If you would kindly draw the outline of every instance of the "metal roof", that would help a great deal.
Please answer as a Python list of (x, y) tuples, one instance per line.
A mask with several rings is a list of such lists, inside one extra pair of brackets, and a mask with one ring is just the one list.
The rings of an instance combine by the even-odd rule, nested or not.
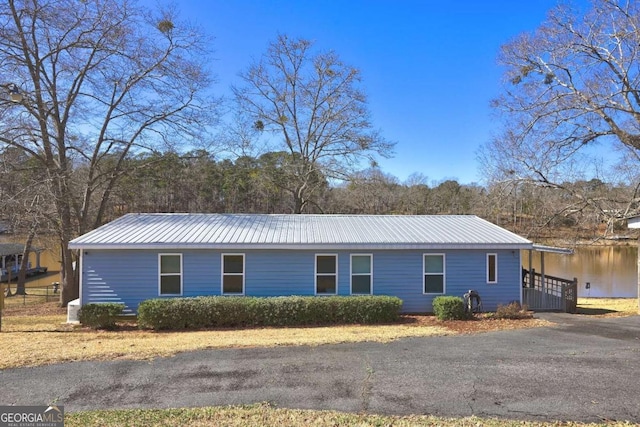
[(4, 256), (22, 254), (24, 250), (24, 244), (10, 243), (4, 243), (0, 244), (0, 256)]
[[(0, 256), (18, 255), (22, 255), (25, 245), (17, 243), (0, 243)], [(43, 250), (35, 247), (31, 247), (31, 252), (40, 252)]]
[(627, 219), (628, 223), (628, 228), (640, 228), (640, 216), (635, 216)]
[(572, 255), (574, 252), (574, 250), (570, 248), (563, 248), (557, 247), (538, 244), (534, 244), (533, 249), (539, 252), (546, 252), (550, 253), (563, 254)]
[(154, 214), (128, 214), (71, 241), (69, 245), (71, 249), (255, 249), (472, 249), (532, 249), (532, 242), (478, 217), (468, 215), (310, 215), (231, 214)]

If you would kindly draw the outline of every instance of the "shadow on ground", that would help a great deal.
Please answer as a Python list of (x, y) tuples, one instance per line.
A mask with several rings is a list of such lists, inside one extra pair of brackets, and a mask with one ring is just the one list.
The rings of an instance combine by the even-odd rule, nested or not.
[(576, 313), (576, 314), (591, 315), (604, 315), (613, 313), (617, 313), (619, 311), (609, 309), (597, 308), (592, 308), (578, 307)]

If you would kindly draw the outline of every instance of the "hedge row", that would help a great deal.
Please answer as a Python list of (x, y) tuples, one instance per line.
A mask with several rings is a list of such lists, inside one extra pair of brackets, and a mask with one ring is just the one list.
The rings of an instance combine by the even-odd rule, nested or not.
[(117, 317), (122, 314), (122, 313), (126, 305), (119, 303), (90, 303), (81, 307), (78, 313), (78, 318), (81, 324), (94, 329), (115, 329)]
[(462, 298), (454, 296), (439, 296), (434, 299), (432, 303), (434, 314), (439, 320), (463, 320), (469, 317), (465, 311), (464, 306), (464, 301)]
[(267, 326), (283, 326), (337, 324), (369, 324), (394, 322), (398, 319), (402, 302), (399, 298), (387, 296), (309, 297), (296, 296), (284, 297), (232, 297), (208, 296), (208, 297), (156, 299), (143, 301), (138, 308), (138, 326), (143, 329), (167, 330), (192, 329), (220, 327)]

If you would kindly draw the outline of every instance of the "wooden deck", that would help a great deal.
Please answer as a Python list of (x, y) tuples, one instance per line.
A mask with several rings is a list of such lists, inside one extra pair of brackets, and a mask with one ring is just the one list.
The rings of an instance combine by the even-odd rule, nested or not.
[(538, 273), (533, 269), (530, 274), (527, 270), (523, 275), (523, 304), (526, 304), (531, 310), (544, 311), (561, 311), (575, 314), (577, 306), (577, 277), (571, 280)]
[[(17, 280), (18, 275), (20, 270), (16, 268), (12, 268), (9, 275), (9, 271), (0, 275), (0, 282), (6, 282), (13, 281)], [(48, 267), (28, 267), (26, 271), (26, 277), (30, 277), (38, 275), (46, 274), (48, 270)]]

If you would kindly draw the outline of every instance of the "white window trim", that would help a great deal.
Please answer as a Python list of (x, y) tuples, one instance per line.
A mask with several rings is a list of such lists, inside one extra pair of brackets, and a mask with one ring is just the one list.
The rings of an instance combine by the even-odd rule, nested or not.
[[(446, 253), (424, 253), (422, 257), (423, 259), (423, 266), (422, 270), (421, 281), (422, 291), (423, 295), (446, 295)], [(431, 293), (425, 292), (425, 275), (442, 275), (443, 279), (443, 291), (440, 293)], [(426, 265), (425, 259), (426, 261), (426, 256), (441, 256), (443, 263), (443, 273), (426, 273), (425, 270)]]
[[(373, 254), (367, 253), (357, 253), (355, 254), (350, 254), (350, 291), (351, 295), (373, 295)], [(370, 276), (370, 293), (353, 293), (353, 276)], [(363, 273), (353, 273), (353, 257), (359, 257), (368, 256), (370, 259), (370, 272), (365, 274)]]
[[(486, 258), (486, 283), (489, 284), (494, 284), (498, 283), (498, 254), (496, 253), (487, 253)], [(493, 256), (495, 259), (495, 280), (491, 281), (489, 275), (490, 277), (490, 258)]]
[[(158, 296), (183, 296), (183, 275), (184, 271), (183, 266), (183, 258), (182, 253), (158, 253)], [(180, 293), (175, 294), (171, 293), (171, 294), (167, 293), (163, 294), (161, 291), (161, 280), (162, 276), (175, 276), (179, 274), (180, 280)], [(179, 256), (180, 264), (180, 274), (172, 273), (161, 273), (161, 260), (163, 256)]]
[[(221, 274), (220, 289), (221, 295), (240, 296), (245, 296), (245, 274), (246, 270), (245, 255), (244, 253), (221, 253)], [(242, 276), (242, 293), (234, 293), (224, 292), (224, 275), (235, 276)], [(225, 256), (242, 256), (242, 273), (224, 273), (224, 260)]]
[[(319, 296), (328, 295), (326, 296), (338, 295), (338, 254), (334, 253), (319, 253), (315, 254), (314, 263), (314, 295), (321, 295)], [(335, 257), (335, 284), (336, 284), (334, 293), (318, 293), (317, 284), (318, 273), (317, 269), (318, 263), (318, 256), (331, 256)], [(324, 275), (328, 275), (327, 273), (321, 273)]]

